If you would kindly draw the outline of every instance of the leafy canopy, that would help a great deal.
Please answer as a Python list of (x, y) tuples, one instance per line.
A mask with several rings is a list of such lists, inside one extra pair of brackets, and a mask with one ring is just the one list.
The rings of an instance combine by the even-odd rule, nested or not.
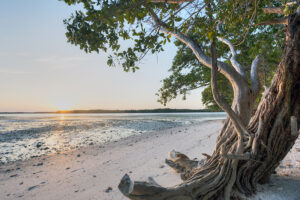
[[(174, 42), (178, 49), (170, 69), (171, 75), (163, 80), (163, 85), (159, 92), (160, 102), (164, 104), (181, 94), (185, 97), (190, 90), (209, 85), (210, 81), (210, 72), (208, 68), (200, 64), (189, 48), (178, 40), (170, 40), (171, 35), (165, 34), (156, 29), (150, 13), (154, 11), (161, 21), (172, 31), (180, 31), (198, 43), (205, 53), (209, 55), (209, 49), (210, 39), (216, 35), (229, 39), (234, 44), (239, 55), (238, 60), (245, 68), (248, 75), (252, 60), (260, 53), (265, 57), (265, 63), (261, 79), (267, 86), (279, 61), (284, 41), (282, 26), (256, 26), (261, 22), (274, 18), (276, 14), (266, 14), (262, 12), (262, 7), (275, 7), (286, 5), (287, 1), (255, 0), (251, 1), (245, 0), (234, 0), (230, 1), (216, 0), (196, 0), (181, 4), (154, 3), (149, 0), (64, 0), (68, 5), (81, 4), (83, 9), (75, 11), (69, 19), (64, 20), (67, 30), (66, 34), (68, 41), (88, 53), (106, 51), (112, 52), (107, 61), (108, 66), (121, 65), (127, 71), (134, 71), (138, 69), (139, 62), (147, 53), (154, 54), (163, 51), (163, 46), (168, 42)], [(226, 78), (221, 76), (219, 80), (220, 90), (229, 102), (232, 98), (232, 90)], [(221, 43), (217, 43), (217, 50), (219, 59), (228, 63), (231, 55), (227, 46)], [(217, 110), (208, 86), (203, 93), (203, 100), (206, 105)], [(126, 49), (120, 44), (125, 40), (130, 40), (132, 45)], [(285, 6), (286, 15), (293, 10), (293, 6)]]

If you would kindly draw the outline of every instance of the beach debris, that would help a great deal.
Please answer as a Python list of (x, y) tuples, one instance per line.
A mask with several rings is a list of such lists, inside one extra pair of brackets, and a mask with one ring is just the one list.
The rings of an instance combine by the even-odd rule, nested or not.
[(166, 165), (161, 165), (160, 168), (164, 168), (165, 166)]
[(34, 185), (36, 186), (32, 186), (27, 189), (29, 191), (30, 191), (41, 186), (37, 185)]
[(109, 186), (106, 190), (105, 188), (105, 192), (108, 193), (112, 191), (112, 187)]
[(39, 148), (45, 143), (41, 142), (38, 142), (36, 145), (37, 148)]
[(73, 173), (80, 170), (83, 170), (85, 168), (81, 168), (77, 169), (70, 172)]
[(293, 167), (292, 164), (288, 163), (287, 165), (286, 163), (286, 167), (291, 168)]
[(38, 163), (32, 166), (42, 166), (43, 164), (43, 162), (39, 162), (41, 163)]

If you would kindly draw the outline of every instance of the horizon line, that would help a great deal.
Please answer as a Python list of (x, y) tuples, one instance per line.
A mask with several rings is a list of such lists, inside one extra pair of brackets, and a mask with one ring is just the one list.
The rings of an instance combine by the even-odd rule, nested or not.
[(167, 112), (176, 112), (174, 111), (181, 112), (217, 112), (207, 108), (196, 109), (182, 108), (155, 108), (153, 109), (82, 109), (66, 110), (46, 111), (6, 111), (4, 112), (0, 111), (0, 114), (36, 114), (49, 113), (58, 114), (79, 113), (136, 113), (155, 112), (160, 112), (158, 111)]

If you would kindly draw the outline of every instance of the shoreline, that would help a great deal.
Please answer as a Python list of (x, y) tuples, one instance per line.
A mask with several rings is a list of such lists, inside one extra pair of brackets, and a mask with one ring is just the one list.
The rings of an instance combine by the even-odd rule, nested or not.
[(112, 147), (120, 145), (125, 145), (127, 144), (122, 144), (133, 140), (138, 140), (138, 141), (146, 138), (151, 137), (152, 134), (156, 134), (158, 132), (161, 134), (166, 134), (166, 131), (174, 129), (184, 129), (188, 127), (196, 126), (200, 126), (204, 123), (210, 122), (213, 121), (221, 121), (221, 122), (225, 119), (210, 119), (206, 120), (190, 124), (185, 124), (178, 126), (177, 126), (170, 128), (155, 131), (141, 132), (136, 132), (136, 133), (126, 137), (122, 137), (116, 140), (114, 140), (102, 143), (101, 144), (92, 142), (88, 143), (84, 146), (79, 146), (79, 147), (66, 150), (62, 150), (57, 152), (51, 152), (51, 153), (34, 156), (31, 157), (26, 159), (22, 159), (1, 163), (0, 161), (0, 174), (1, 172), (1, 168), (2, 166), (15, 165), (19, 163), (30, 162), (30, 160), (37, 159), (42, 159), (62, 154), (67, 154), (71, 152), (79, 151), (83, 151), (87, 149), (94, 148), (103, 148)]
[[(94, 145), (58, 154), (46, 155), (29, 159), (24, 161), (17, 161), (0, 165), (0, 199), (6, 200), (11, 199), (35, 199), (48, 200), (52, 199), (79, 200), (83, 199), (118, 200), (126, 199), (119, 191), (117, 187), (122, 177), (125, 173), (129, 174), (132, 179), (138, 181), (145, 181), (150, 176), (154, 178), (160, 185), (167, 187), (175, 185), (181, 182), (179, 175), (173, 172), (164, 162), (168, 152), (173, 149), (186, 154), (191, 158), (203, 158), (201, 153), (206, 153), (211, 154), (214, 148), (216, 139), (222, 126), (222, 120), (208, 120), (191, 125), (187, 125), (159, 131), (145, 133), (138, 135), (134, 135), (112, 142), (101, 145)], [(271, 196), (276, 196), (272, 199), (300, 199), (300, 194), (297, 194), (297, 190), (300, 186), (300, 175), (295, 172), (300, 171), (294, 163), (292, 168), (283, 166), (290, 166), (290, 162), (297, 162), (297, 155), (288, 155), (279, 169), (278, 174), (272, 177), (271, 183), (258, 188), (259, 194), (250, 199), (257, 200), (260, 198), (272, 200)], [(298, 138), (295, 150), (300, 143)], [(295, 168), (294, 173), (290, 170)], [(288, 173), (289, 177), (283, 175)], [(294, 176), (294, 180), (289, 179)]]

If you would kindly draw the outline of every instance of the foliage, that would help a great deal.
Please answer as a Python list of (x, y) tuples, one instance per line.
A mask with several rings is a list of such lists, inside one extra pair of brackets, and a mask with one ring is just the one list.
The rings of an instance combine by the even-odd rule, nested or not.
[[(267, 0), (261, 1), (235, 0), (231, 1), (215, 0), (196, 0), (188, 3), (180, 4), (154, 3), (149, 0), (63, 0), (70, 5), (82, 4), (84, 9), (76, 11), (69, 19), (64, 21), (67, 30), (66, 35), (69, 42), (79, 47), (88, 53), (93, 52), (108, 51), (112, 52), (107, 61), (108, 66), (119, 64), (127, 71), (134, 71), (138, 69), (139, 61), (148, 53), (157, 53), (163, 51), (163, 45), (170, 41), (170, 35), (164, 34), (153, 27), (153, 22), (149, 14), (152, 10), (171, 30), (180, 31), (196, 41), (206, 54), (209, 55), (209, 41), (215, 34), (230, 40), (236, 47), (238, 54), (238, 61), (245, 67), (245, 71), (249, 75), (251, 63), (257, 54), (262, 54), (265, 59), (265, 66), (260, 73), (263, 84), (268, 85), (281, 56), (284, 39), (283, 26), (256, 26), (261, 22), (272, 19), (276, 14), (267, 15), (262, 12), (261, 7), (273, 7), (284, 5), (287, 1), (277, 1)], [(198, 62), (196, 58), (187, 46), (176, 40), (175, 44), (178, 50), (170, 69), (171, 75), (163, 80), (163, 85), (158, 93), (160, 102), (164, 104), (181, 94), (185, 97), (189, 90), (210, 85), (210, 70)], [(220, 76), (219, 83), (221, 92), (227, 101), (232, 101), (232, 92), (228, 82), (224, 77)], [(219, 59), (228, 63), (231, 55), (227, 46), (218, 42), (217, 49)], [(203, 102), (210, 108), (217, 109), (212, 97), (209, 86), (203, 92)], [(125, 40), (130, 40), (132, 45), (125, 50), (121, 44)], [(294, 7), (286, 6), (285, 11), (287, 15)]]

